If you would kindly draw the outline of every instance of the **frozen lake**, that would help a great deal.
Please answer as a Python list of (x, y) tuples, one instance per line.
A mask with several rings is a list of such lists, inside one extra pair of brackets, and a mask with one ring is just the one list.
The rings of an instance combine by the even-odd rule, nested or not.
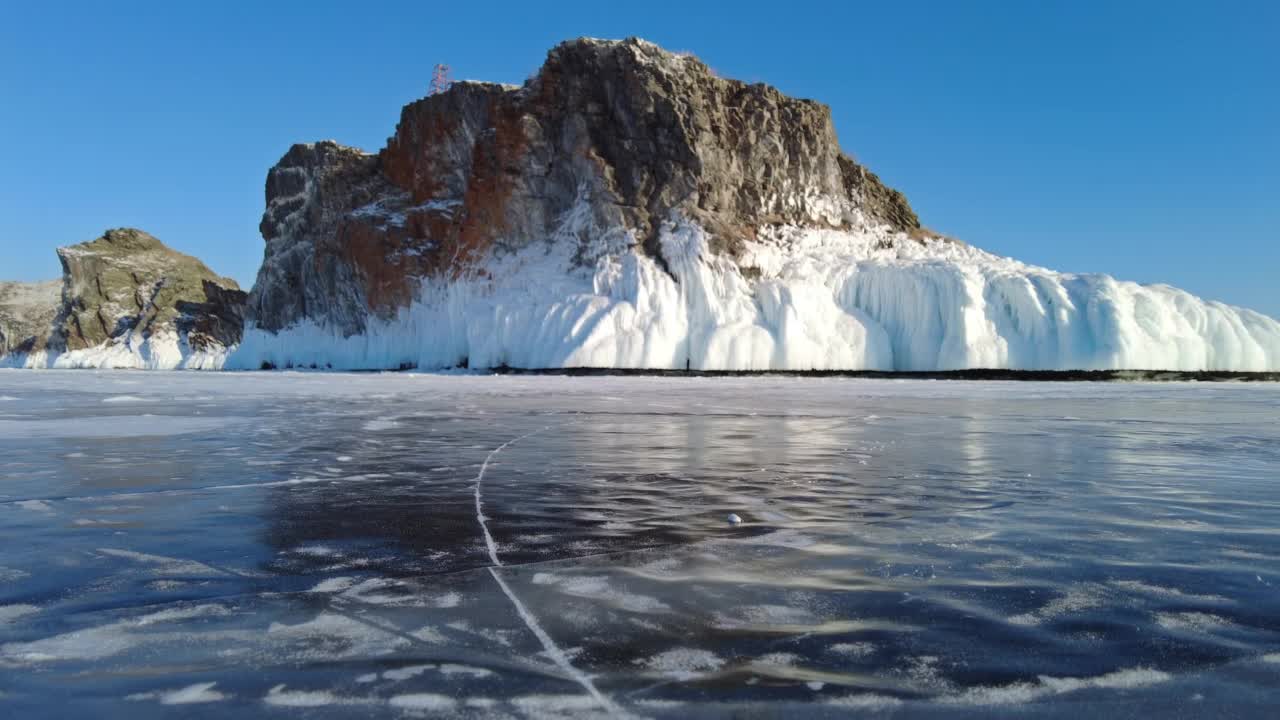
[(1280, 685), (1280, 385), (982, 383), (803, 378), (497, 377), (399, 374), (80, 372), (0, 371), (0, 715), (7, 717), (345, 717), (364, 715), (495, 717), (861, 716), (866, 714), (1192, 717), (1272, 713)]

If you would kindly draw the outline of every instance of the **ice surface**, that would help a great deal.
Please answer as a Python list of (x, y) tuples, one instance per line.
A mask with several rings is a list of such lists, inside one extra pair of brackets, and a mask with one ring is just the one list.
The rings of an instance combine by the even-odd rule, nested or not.
[[(0, 535), (18, 541), (0, 548), (0, 694), (15, 717), (137, 718), (200, 713), (238, 716), (722, 717), (1050, 715), (1263, 716), (1272, 708), (1280, 643), (1274, 468), (1280, 463), (1279, 386), (1264, 384), (1074, 384), (883, 381), (808, 377), (692, 378), (283, 373), (61, 373), (0, 370), (0, 393), (25, 398), (11, 422), (43, 429), (0, 436)], [(80, 426), (122, 426), (149, 413), (212, 423), (197, 434), (85, 435)], [(381, 418), (397, 424), (372, 432), (364, 424)]]

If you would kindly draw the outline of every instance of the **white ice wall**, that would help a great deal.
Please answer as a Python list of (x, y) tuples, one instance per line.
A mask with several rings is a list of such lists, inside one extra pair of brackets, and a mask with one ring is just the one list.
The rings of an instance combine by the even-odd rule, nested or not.
[[(752, 370), (868, 369), (937, 370), (972, 368), (1059, 369), (1280, 370), (1280, 323), (1259, 313), (1202, 300), (1174, 288), (1121, 282), (1106, 276), (1062, 274), (997, 257), (962, 244), (938, 240), (921, 243), (882, 231), (859, 233), (788, 228), (749, 245), (737, 264), (707, 251), (707, 236), (699, 227), (686, 223), (667, 227), (660, 240), (670, 274), (615, 235), (612, 247), (601, 247), (594, 271), (571, 268), (563, 242), (532, 248), (487, 262), (488, 278), (447, 282), (427, 281), (417, 302), (389, 322), (373, 319), (363, 335), (344, 338), (315, 323), (272, 334), (249, 326), (242, 344), (226, 359), (227, 368), (311, 366), (351, 369), (452, 366), (545, 368), (582, 367)], [(737, 266), (759, 268), (759, 277), (745, 278)]]

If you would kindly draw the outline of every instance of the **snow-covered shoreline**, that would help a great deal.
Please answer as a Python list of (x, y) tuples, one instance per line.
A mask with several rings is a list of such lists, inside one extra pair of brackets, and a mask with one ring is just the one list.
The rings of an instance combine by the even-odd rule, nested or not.
[(708, 235), (691, 223), (668, 226), (661, 241), (668, 272), (615, 235), (614, 247), (602, 247), (593, 271), (578, 270), (556, 245), (529, 248), (485, 263), (486, 277), (424, 283), (417, 301), (390, 320), (371, 318), (364, 333), (347, 337), (317, 324), (297, 325), (275, 334), (247, 326), (243, 342), (225, 359), (227, 369), (313, 366), (332, 369), (573, 368), (766, 371), (847, 370), (934, 371), (970, 369), (1061, 370), (1280, 371), (1280, 323), (1259, 313), (1203, 300), (1165, 285), (1144, 286), (1101, 275), (1062, 274), (993, 255), (964, 244), (934, 238), (922, 243), (881, 230), (862, 233), (791, 228), (749, 244), (737, 263), (708, 251)]
[(1109, 276), (1056, 273), (940, 238), (918, 242), (882, 228), (858, 233), (785, 227), (748, 244), (736, 262), (708, 250), (709, 236), (695, 224), (684, 222), (666, 226), (660, 240), (666, 267), (635, 249), (630, 234), (608, 232), (594, 249), (595, 266), (576, 264), (563, 243), (552, 242), (489, 258), (480, 273), (457, 279), (423, 281), (416, 301), (388, 321), (371, 316), (363, 334), (348, 336), (317, 323), (299, 324), (274, 334), (249, 325), (239, 346), (195, 352), (178, 336), (133, 337), (77, 352), (0, 357), (0, 367), (190, 369), (206, 370), (314, 367), (338, 370), (505, 368), (546, 370), (576, 368), (735, 371), (875, 370), (928, 372), (973, 369), (1046, 370), (1280, 371), (1280, 322), (1252, 311), (1200, 299), (1176, 288), (1119, 281)]

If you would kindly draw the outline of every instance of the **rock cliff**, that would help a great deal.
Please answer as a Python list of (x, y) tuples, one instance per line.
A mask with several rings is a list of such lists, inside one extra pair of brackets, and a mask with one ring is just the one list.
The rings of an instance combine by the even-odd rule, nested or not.
[(840, 150), (826, 106), (787, 97), (771, 87), (718, 77), (696, 58), (664, 51), (648, 42), (578, 39), (553, 47), (542, 67), (521, 87), (467, 81), (403, 107), (395, 133), (377, 154), (325, 142), (293, 146), (268, 174), (262, 230), (265, 258), (249, 300), (244, 340), (228, 360), (228, 367), (438, 368), (455, 366), (547, 368), (578, 367), (729, 370), (822, 369), (941, 370), (973, 368), (1072, 369), (1280, 370), (1280, 323), (1255, 312), (1208, 302), (1164, 285), (1143, 286), (1102, 276), (1058, 273), (993, 255), (925, 231), (905, 198)]
[(24, 318), (13, 341), (4, 341), (5, 363), (37, 366), (112, 367), (220, 367), (227, 351), (241, 341), (245, 295), (232, 280), (216, 275), (197, 259), (173, 250), (142, 230), (112, 229), (93, 241), (57, 249), (63, 272), (63, 280), (24, 286), (8, 292), (8, 298), (24, 298), (24, 304), (5, 299), (5, 286), (0, 286), (0, 326), (5, 316)]
[(277, 331), (303, 321), (320, 322), (347, 335), (361, 333), (370, 317), (389, 319), (416, 300), (423, 277), (461, 277), (478, 271), (494, 253), (515, 252), (541, 242), (570, 247), (580, 266), (596, 262), (601, 238), (615, 234), (664, 266), (658, 234), (664, 221), (692, 220), (709, 233), (712, 251), (738, 258), (744, 241), (757, 238), (762, 228), (785, 225), (851, 229), (874, 225), (915, 232), (920, 225), (905, 198), (840, 151), (828, 108), (818, 102), (788, 98), (772, 87), (719, 78), (693, 56), (672, 54), (642, 40), (610, 41), (578, 39), (552, 49), (540, 71), (521, 87), (467, 81), (404, 107), (395, 134), (377, 155), (327, 142), (294, 146), (269, 173), (262, 229), (267, 255), (250, 300), (250, 320), (262, 330)]

